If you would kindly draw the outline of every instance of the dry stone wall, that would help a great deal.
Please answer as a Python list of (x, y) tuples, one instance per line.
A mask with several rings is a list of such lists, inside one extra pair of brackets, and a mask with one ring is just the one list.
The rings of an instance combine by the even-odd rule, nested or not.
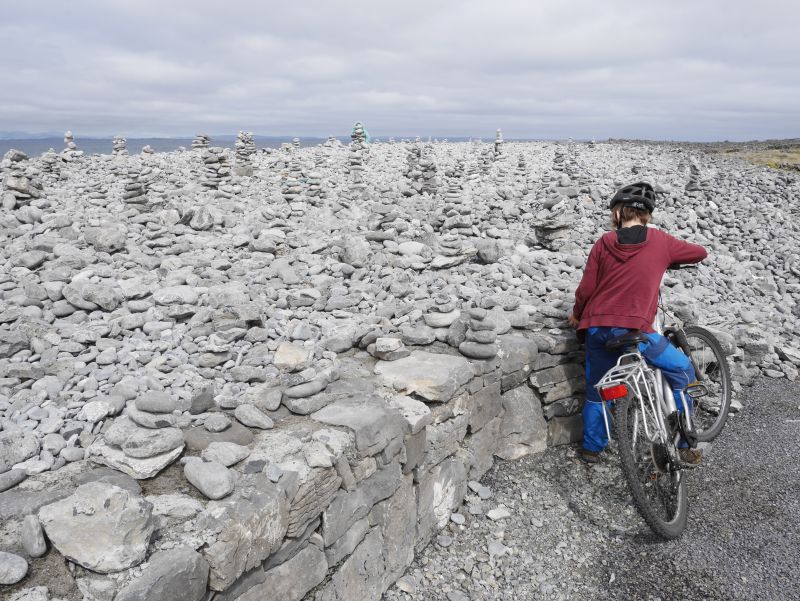
[[(800, 356), (796, 343), (800, 269), (795, 252), (798, 236), (798, 178), (719, 157), (697, 155), (699, 189), (686, 191), (685, 148), (670, 145), (502, 143), (502, 153), (487, 144), (378, 144), (357, 150), (339, 145), (249, 154), (246, 173), (230, 169), (227, 152), (208, 147), (207, 136), (197, 136), (196, 152), (81, 157), (59, 163), (59, 177), (51, 177), (53, 152), (34, 160), (13, 152), (0, 163), (4, 184), (0, 234), (0, 504), (3, 593), (24, 598), (242, 600), (266, 598), (322, 600), (378, 599), (466, 498), (471, 512), (482, 512), (481, 500), (467, 491), (499, 458), (511, 460), (580, 438), (583, 393), (582, 351), (565, 321), (589, 248), (605, 226), (607, 195), (632, 176), (655, 181), (663, 195), (657, 223), (710, 249), (707, 267), (665, 278), (665, 297), (680, 318), (712, 327), (727, 348), (737, 388), (757, 374), (796, 379)], [(36, 193), (19, 193), (23, 175)], [(56, 576), (45, 567), (56, 563), (68, 566)], [(446, 174), (445, 188), (436, 183), (436, 173)]]

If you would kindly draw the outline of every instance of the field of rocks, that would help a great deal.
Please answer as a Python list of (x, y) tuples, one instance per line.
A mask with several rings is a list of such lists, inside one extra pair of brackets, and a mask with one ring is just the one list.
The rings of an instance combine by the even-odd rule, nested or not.
[(709, 249), (709, 258), (697, 269), (665, 276), (664, 299), (680, 319), (712, 328), (726, 347), (737, 392), (758, 375), (796, 380), (800, 366), (800, 255), (800, 176), (680, 144), (515, 142), (465, 143), (406, 141), (367, 142), (358, 123), (351, 142), (257, 150), (251, 134), (241, 132), (234, 150), (219, 148), (201, 134), (187, 150), (131, 155), (120, 137), (106, 155), (84, 155), (69, 131), (63, 149), (32, 158), (11, 150), (0, 165), (0, 596), (16, 601), (177, 599), (191, 601), (380, 599), (464, 502), (480, 496), (479, 480), (497, 458), (515, 459), (579, 439), (583, 384), (581, 351), (566, 320), (588, 251), (608, 224), (607, 200), (619, 185), (650, 180), (660, 193), (655, 225)]

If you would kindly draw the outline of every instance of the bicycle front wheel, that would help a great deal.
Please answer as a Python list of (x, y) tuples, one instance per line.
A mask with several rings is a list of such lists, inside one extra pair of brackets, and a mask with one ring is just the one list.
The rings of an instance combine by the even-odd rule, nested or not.
[(704, 389), (703, 396), (692, 395), (694, 410), (692, 418), (698, 441), (709, 442), (718, 436), (727, 420), (731, 402), (732, 387), (730, 371), (726, 356), (719, 342), (711, 332), (701, 327), (691, 326), (684, 329), (690, 355), (697, 370), (697, 379)]
[(673, 469), (669, 457), (670, 449), (660, 441), (658, 424), (648, 407), (643, 411), (638, 398), (631, 395), (617, 402), (614, 421), (622, 468), (637, 509), (645, 521), (657, 535), (665, 539), (678, 538), (686, 528), (688, 512), (688, 497), (685, 480), (680, 470)]

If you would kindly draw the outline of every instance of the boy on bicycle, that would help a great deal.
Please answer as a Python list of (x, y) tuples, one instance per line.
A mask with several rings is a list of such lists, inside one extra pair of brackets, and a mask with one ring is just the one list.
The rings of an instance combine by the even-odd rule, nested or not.
[[(615, 365), (620, 353), (606, 350), (605, 342), (635, 329), (647, 335), (648, 343), (642, 343), (642, 353), (648, 362), (661, 370), (675, 393), (677, 406), (682, 409), (680, 394), (696, 377), (690, 360), (663, 336), (655, 332), (652, 327), (657, 312), (659, 288), (664, 274), (671, 264), (701, 262), (708, 254), (703, 247), (680, 240), (656, 228), (647, 227), (656, 205), (655, 191), (650, 184), (641, 182), (622, 187), (612, 198), (609, 206), (614, 230), (604, 234), (591, 249), (581, 282), (575, 293), (575, 302), (569, 321), (586, 345), (586, 401), (583, 411), (583, 443), (578, 456), (586, 462), (595, 463), (608, 443), (601, 399), (595, 386), (606, 372)], [(700, 464), (701, 454), (693, 449), (681, 448), (679, 452), (683, 461), (692, 464)]]

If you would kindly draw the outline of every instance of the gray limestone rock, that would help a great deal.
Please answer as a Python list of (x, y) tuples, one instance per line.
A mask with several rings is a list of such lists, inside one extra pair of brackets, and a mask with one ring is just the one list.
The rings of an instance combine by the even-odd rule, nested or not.
[(23, 579), (27, 573), (28, 569), (28, 563), (24, 558), (12, 553), (0, 551), (0, 585), (11, 585), (15, 584)]
[(212, 442), (202, 451), (201, 456), (205, 461), (216, 462), (225, 466), (229, 467), (243, 460), (249, 456), (251, 451), (248, 447), (231, 442)]
[(143, 458), (130, 457), (123, 451), (110, 445), (101, 438), (97, 438), (87, 449), (89, 459), (93, 462), (116, 469), (136, 479), (147, 479), (153, 477), (175, 461), (183, 451), (183, 445), (161, 454)]
[(374, 455), (384, 449), (392, 440), (401, 437), (405, 430), (404, 422), (399, 413), (387, 405), (385, 401), (376, 395), (365, 396), (355, 396), (330, 404), (311, 416), (315, 420), (327, 424), (346, 427), (354, 432), (358, 450), (362, 456)]
[(39, 442), (35, 436), (31, 435), (22, 435), (9, 431), (3, 430), (0, 434), (0, 473), (10, 470), (14, 465), (22, 462), (38, 454), (40, 450)]
[(287, 600), (300, 600), (312, 589), (323, 581), (327, 574), (328, 566), (324, 553), (314, 546), (309, 544), (287, 561), (267, 571), (258, 577), (259, 582), (236, 599), (239, 601), (260, 601), (264, 599)]
[(323, 513), (322, 534), (327, 548), (347, 532), (355, 522), (365, 517), (376, 503), (391, 496), (397, 489), (403, 479), (399, 464), (395, 462), (376, 472), (364, 481), (360, 482), (357, 488), (353, 492), (338, 491), (329, 505)]
[(39, 510), (39, 518), (48, 538), (56, 549), (67, 558), (90, 570), (101, 573), (117, 572), (137, 565), (144, 560), (153, 527), (151, 516), (152, 505), (140, 497), (135, 496), (122, 488), (100, 482), (92, 482), (79, 487), (70, 497), (43, 507)]
[(272, 419), (254, 406), (249, 404), (243, 404), (236, 407), (234, 414), (237, 420), (246, 426), (261, 429), (270, 429), (274, 427), (274, 423)]
[(183, 448), (184, 442), (183, 434), (181, 430), (176, 428), (162, 428), (157, 430), (138, 428), (126, 438), (121, 447), (125, 454), (130, 457), (144, 459), (170, 452), (179, 447)]
[(234, 473), (222, 464), (213, 461), (207, 462), (200, 458), (187, 458), (184, 468), (184, 474), (187, 480), (209, 499), (215, 500), (220, 499), (228, 495), (233, 491), (235, 484)]
[(174, 549), (156, 552), (148, 559), (148, 565), (137, 578), (126, 586), (114, 597), (115, 601), (153, 601), (159, 599), (174, 601), (200, 601), (205, 598), (209, 571), (209, 565), (200, 554), (188, 547), (179, 547)]
[(253, 440), (253, 432), (236, 421), (220, 432), (210, 432), (204, 427), (194, 427), (184, 430), (184, 437), (188, 451), (201, 451), (209, 446), (212, 442), (232, 442), (244, 446), (249, 445)]
[(271, 483), (261, 474), (255, 474), (240, 482), (239, 490), (226, 499), (209, 503), (209, 510), (213, 516), (209, 525), (216, 534), (213, 542), (203, 549), (203, 554), (210, 566), (209, 587), (216, 591), (226, 590), (243, 573), (258, 566), (279, 547), (287, 531), (289, 508), (285, 493), (276, 485)]
[(468, 361), (462, 357), (452, 355), (434, 354), (415, 350), (409, 357), (390, 362), (379, 362), (375, 367), (375, 373), (383, 384), (405, 394), (415, 393), (427, 400), (445, 402), (451, 399), (459, 389), (472, 379), (473, 371)]
[(516, 459), (528, 454), (541, 452), (546, 449), (548, 428), (543, 416), (541, 403), (536, 397), (533, 391), (526, 385), (522, 385), (502, 395), (502, 405), (504, 410), (500, 428), (500, 443), (496, 454), (503, 459), (509, 460)]
[(16, 469), (12, 469), (0, 474), (0, 493), (1, 493), (15, 486), (27, 478), (27, 474), (24, 470)]
[(47, 547), (40, 521), (36, 515), (32, 514), (24, 517), (21, 535), (22, 543), (25, 550), (31, 557), (42, 557), (47, 551)]

